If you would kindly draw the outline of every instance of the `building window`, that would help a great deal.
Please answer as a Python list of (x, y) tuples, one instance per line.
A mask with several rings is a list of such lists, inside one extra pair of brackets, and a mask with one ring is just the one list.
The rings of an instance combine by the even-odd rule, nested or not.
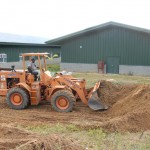
[(4, 62), (2, 63), (7, 62), (7, 54), (1, 53), (0, 56), (0, 62)]

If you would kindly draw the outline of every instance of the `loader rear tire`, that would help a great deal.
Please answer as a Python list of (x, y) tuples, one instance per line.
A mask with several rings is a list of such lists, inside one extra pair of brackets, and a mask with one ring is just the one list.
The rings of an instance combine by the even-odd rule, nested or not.
[(29, 96), (28, 92), (22, 88), (16, 87), (15, 88), (11, 88), (8, 92), (6, 96), (6, 102), (10, 108), (14, 109), (19, 110), (27, 108), (30, 103)]
[(52, 95), (51, 104), (53, 109), (58, 112), (71, 112), (75, 104), (75, 100), (76, 101), (74, 96), (70, 91), (66, 90), (60, 90), (56, 92), (55, 92), (53, 96)]

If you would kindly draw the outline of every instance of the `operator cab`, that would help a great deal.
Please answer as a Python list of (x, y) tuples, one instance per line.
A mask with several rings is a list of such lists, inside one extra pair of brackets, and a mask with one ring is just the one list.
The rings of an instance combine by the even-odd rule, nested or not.
[(51, 76), (50, 73), (48, 73), (46, 65), (46, 59), (49, 58), (49, 56), (48, 58), (49, 53), (24, 53), (23, 55), (22, 53), (23, 63), (23, 70), (25, 71), (27, 67), (26, 77), (27, 81), (33, 82), (33, 78), (34, 76), (34, 81), (42, 81), (44, 80), (44, 76), (45, 72), (48, 76)]

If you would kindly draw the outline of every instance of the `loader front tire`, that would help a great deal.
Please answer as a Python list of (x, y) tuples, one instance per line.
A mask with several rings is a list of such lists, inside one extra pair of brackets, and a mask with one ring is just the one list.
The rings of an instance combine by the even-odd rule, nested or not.
[(24, 109), (28, 107), (29, 103), (29, 95), (26, 90), (22, 89), (24, 88), (14, 87), (16, 88), (11, 88), (8, 92), (6, 96), (6, 102), (10, 108), (18, 110)]
[(53, 109), (58, 112), (71, 112), (75, 104), (75, 100), (76, 101), (74, 96), (70, 91), (66, 90), (60, 90), (56, 92), (55, 92), (51, 99), (51, 104)]

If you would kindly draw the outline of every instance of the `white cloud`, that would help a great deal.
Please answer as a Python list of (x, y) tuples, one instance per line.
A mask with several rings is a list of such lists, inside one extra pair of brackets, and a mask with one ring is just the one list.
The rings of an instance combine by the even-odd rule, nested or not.
[(103, 23), (110, 21), (115, 21), (127, 24), (141, 27), (150, 28), (150, 24), (149, 20), (150, 16), (150, 8), (149, 10), (150, 0), (123, 0), (125, 1), (117, 0), (58, 0), (0, 0), (0, 32), (4, 32), (11, 33), (31, 35), (52, 38), (60, 36), (86, 28)]

